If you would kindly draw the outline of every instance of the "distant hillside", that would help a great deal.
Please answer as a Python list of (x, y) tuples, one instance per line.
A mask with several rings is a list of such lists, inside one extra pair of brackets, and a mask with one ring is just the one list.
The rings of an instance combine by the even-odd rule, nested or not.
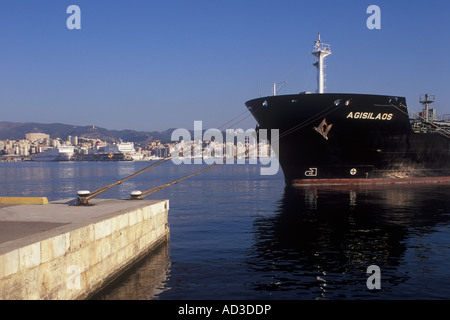
[(2, 122), (0, 120), (0, 140), (4, 140), (8, 139), (13, 140), (17, 140), (24, 139), (27, 133), (44, 133), (49, 134), (51, 138), (59, 138), (66, 139), (69, 135), (94, 139), (99, 139), (111, 143), (115, 142), (121, 139), (127, 142), (132, 142), (145, 145), (149, 142), (156, 140), (160, 140), (163, 142), (170, 142), (173, 129), (169, 129), (162, 132), (155, 131), (151, 132), (128, 130), (109, 130), (101, 127), (85, 126), (77, 126), (58, 123), (48, 124), (34, 123)]

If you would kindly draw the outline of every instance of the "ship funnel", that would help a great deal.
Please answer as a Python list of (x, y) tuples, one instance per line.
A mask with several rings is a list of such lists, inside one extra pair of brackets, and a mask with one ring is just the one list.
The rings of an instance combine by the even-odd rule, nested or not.
[(325, 89), (325, 59), (328, 55), (332, 54), (331, 51), (330, 45), (322, 43), (320, 33), (318, 35), (318, 40), (315, 41), (312, 51), (312, 55), (317, 56), (317, 60), (314, 64), (318, 71), (317, 80), (317, 93), (324, 93)]

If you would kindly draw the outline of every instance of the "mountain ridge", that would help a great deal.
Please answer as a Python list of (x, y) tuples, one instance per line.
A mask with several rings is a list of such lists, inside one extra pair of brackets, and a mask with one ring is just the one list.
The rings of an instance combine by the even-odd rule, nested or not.
[(110, 143), (116, 142), (120, 140), (145, 145), (153, 141), (159, 140), (164, 143), (171, 141), (171, 134), (174, 129), (169, 129), (162, 131), (138, 131), (129, 129), (121, 130), (110, 130), (105, 128), (94, 126), (83, 126), (58, 123), (50, 123), (20, 122), (0, 121), (0, 140), (17, 140), (24, 139), (27, 133), (42, 133), (49, 134), (51, 138), (56, 138), (67, 139), (68, 135), (94, 139), (98, 139)]

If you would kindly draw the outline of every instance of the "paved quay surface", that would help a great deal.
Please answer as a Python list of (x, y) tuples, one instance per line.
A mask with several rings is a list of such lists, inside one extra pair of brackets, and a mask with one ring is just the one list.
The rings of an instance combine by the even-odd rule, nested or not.
[(91, 223), (101, 217), (117, 215), (134, 207), (136, 208), (159, 202), (161, 200), (135, 200), (95, 199), (90, 201), (91, 206), (73, 206), (74, 198), (50, 202), (45, 205), (18, 205), (0, 204), (0, 244), (10, 241), (17, 240), (32, 235), (41, 233), (63, 226), (80, 222)]

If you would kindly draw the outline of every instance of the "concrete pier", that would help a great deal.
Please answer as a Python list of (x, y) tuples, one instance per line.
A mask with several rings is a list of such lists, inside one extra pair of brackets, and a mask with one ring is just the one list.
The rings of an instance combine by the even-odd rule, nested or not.
[(116, 200), (98, 199), (90, 201), (91, 206), (73, 206), (67, 201), (56, 201), (41, 205), (26, 204), (20, 205), (0, 203), (0, 299), (6, 300), (59, 299), (85, 299), (100, 289), (120, 273), (160, 244), (169, 238), (168, 216), (169, 204), (168, 200)]

